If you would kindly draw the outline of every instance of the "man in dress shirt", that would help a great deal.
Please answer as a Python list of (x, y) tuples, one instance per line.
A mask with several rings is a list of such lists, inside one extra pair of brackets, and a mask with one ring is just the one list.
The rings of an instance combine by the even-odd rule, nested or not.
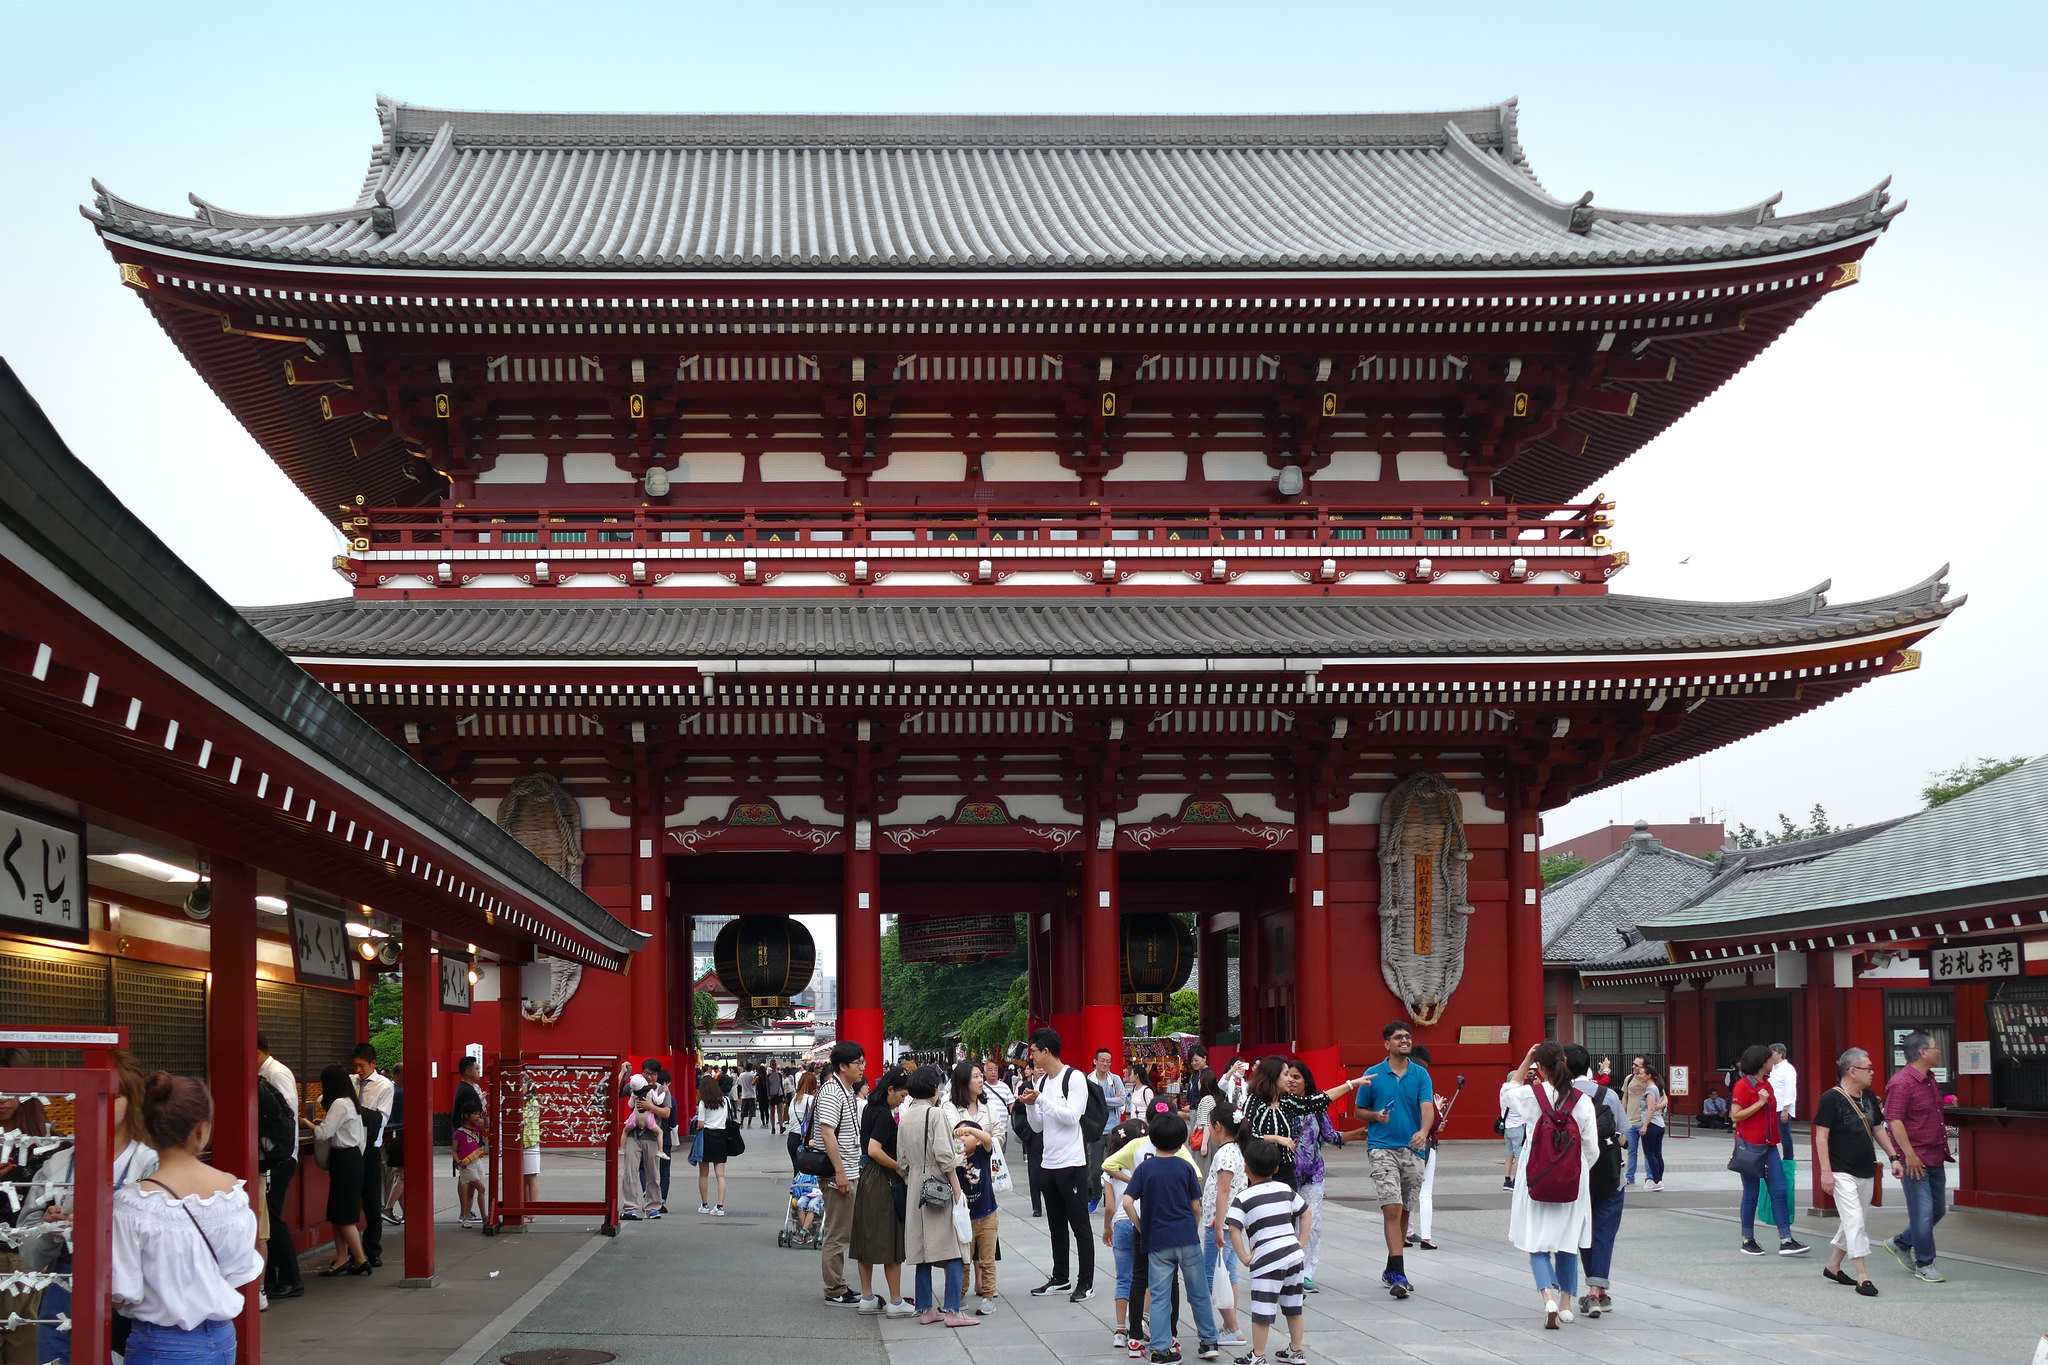
[[(296, 1140), (286, 1149), (260, 1153), (271, 1234), (268, 1245), (269, 1265), (265, 1287), (270, 1298), (284, 1300), (302, 1296), (304, 1291), (293, 1234), (283, 1218), (283, 1210), (297, 1166), (298, 1145)], [(272, 1086), (294, 1116), (295, 1128), (301, 1111), (301, 1100), (293, 1072), (269, 1052), (266, 1035), (260, 1029), (257, 1036), (258, 1082)]]
[(1766, 1077), (1779, 1106), (1782, 1159), (1789, 1161), (1796, 1157), (1792, 1128), (1797, 1095), (1797, 1073), (1795, 1067), (1790, 1063), (1786, 1043), (1772, 1043), (1773, 1063)]
[(381, 1215), (384, 1201), (382, 1147), (394, 1099), (394, 1084), (377, 1070), (378, 1055), (374, 1045), (364, 1041), (355, 1047), (352, 1056), (358, 1107), (365, 1124), (365, 1147), (363, 1161), (363, 1183), (364, 1205), (369, 1214), (362, 1232), (364, 1255), (372, 1267), (380, 1266), (384, 1221)]

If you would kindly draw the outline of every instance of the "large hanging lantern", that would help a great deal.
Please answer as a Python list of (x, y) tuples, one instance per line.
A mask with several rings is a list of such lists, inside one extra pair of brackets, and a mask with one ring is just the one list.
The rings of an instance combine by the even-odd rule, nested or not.
[(737, 999), (739, 1019), (773, 1017), (790, 1009), (793, 997), (806, 989), (812, 979), (816, 958), (815, 943), (808, 929), (792, 918), (781, 916), (740, 916), (721, 928), (714, 943), (714, 966), (720, 985)]
[(1137, 1012), (1152, 1015), (1166, 1014), (1172, 994), (1184, 987), (1195, 965), (1195, 936), (1181, 921), (1168, 914), (1127, 915), (1120, 920), (1120, 944), (1122, 1003)]

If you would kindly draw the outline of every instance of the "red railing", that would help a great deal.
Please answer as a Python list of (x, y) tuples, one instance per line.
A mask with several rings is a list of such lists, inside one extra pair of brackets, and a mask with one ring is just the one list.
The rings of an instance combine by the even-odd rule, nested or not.
[(572, 559), (589, 550), (815, 545), (840, 550), (872, 546), (946, 545), (1284, 542), (1297, 547), (1367, 543), (1515, 546), (1518, 552), (1556, 547), (1594, 548), (1608, 525), (1609, 503), (1579, 504), (1121, 507), (1069, 511), (1023, 506), (620, 508), (616, 506), (373, 508), (356, 515), (350, 527), (353, 552), (402, 552), (407, 558), (498, 546), (521, 558), (547, 548)]

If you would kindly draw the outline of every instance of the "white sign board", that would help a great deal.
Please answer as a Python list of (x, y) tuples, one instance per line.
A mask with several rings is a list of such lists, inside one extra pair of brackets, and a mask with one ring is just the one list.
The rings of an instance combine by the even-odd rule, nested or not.
[(2014, 940), (1936, 948), (1931, 951), (1930, 974), (1934, 982), (1989, 979), (2021, 976), (2023, 969), (2022, 946)]
[(1957, 1042), (1957, 1070), (1959, 1075), (1989, 1075), (1991, 1071), (1991, 1053), (1990, 1044), (1988, 1040), (1979, 1042)]
[(333, 985), (349, 985), (354, 979), (345, 917), (294, 903), (290, 907), (290, 926), (293, 946), (295, 971), (299, 981)]
[(35, 936), (59, 938), (82, 943), (89, 941), (90, 929), (82, 826), (60, 816), (0, 801), (0, 928)]
[(1670, 1066), (1668, 1077), (1670, 1094), (1674, 1096), (1689, 1096), (1689, 1066)]
[(472, 988), (470, 977), (472, 962), (469, 957), (452, 953), (445, 949), (439, 954), (440, 1005), (441, 1011), (467, 1014), (471, 1012)]

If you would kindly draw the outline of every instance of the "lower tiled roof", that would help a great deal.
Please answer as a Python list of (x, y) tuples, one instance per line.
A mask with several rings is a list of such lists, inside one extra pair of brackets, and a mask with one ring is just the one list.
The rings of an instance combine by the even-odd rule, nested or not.
[(782, 599), (606, 600), (488, 598), (430, 601), (349, 599), (246, 609), (244, 615), (277, 645), (300, 658), (877, 659), (919, 657), (986, 659), (1517, 657), (1699, 653), (1851, 639), (1943, 618), (1966, 599), (1948, 600), (1939, 573), (1897, 594), (1858, 603), (1829, 605), (1822, 587), (1796, 596), (1762, 602), (1704, 603), (1621, 596), (1558, 598), (1457, 597), (1345, 599), (877, 599), (831, 602)]

